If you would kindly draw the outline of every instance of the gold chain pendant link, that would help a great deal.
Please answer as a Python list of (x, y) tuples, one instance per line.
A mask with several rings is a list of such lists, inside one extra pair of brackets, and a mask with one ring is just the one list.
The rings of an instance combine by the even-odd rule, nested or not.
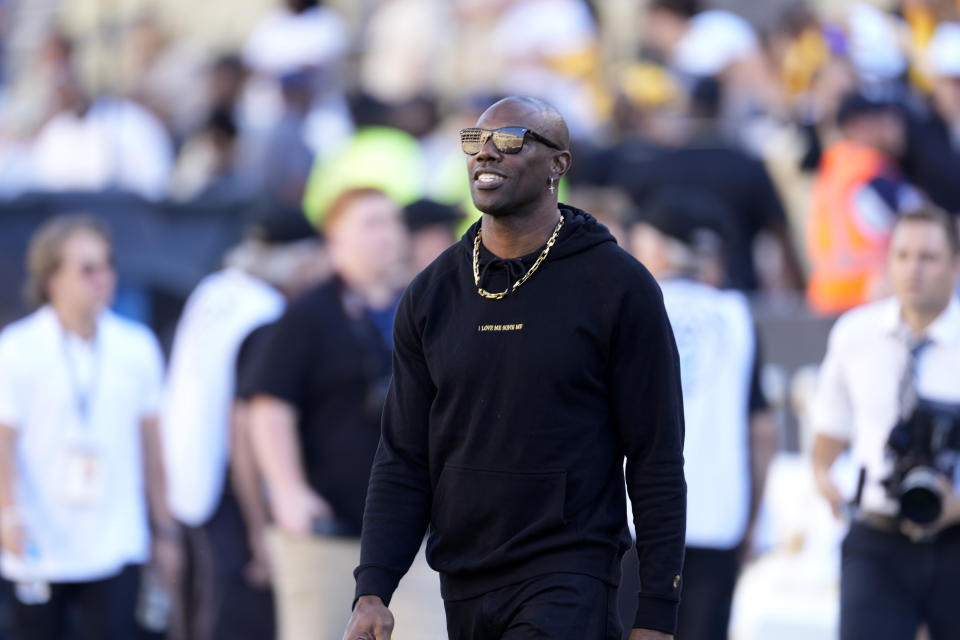
[(561, 213), (560, 218), (551, 236), (548, 240), (544, 249), (530, 268), (521, 278), (510, 287), (501, 292), (493, 293), (487, 291), (479, 286), (480, 279), (479, 268), (479, 252), (481, 241), (481, 231), (479, 226), (475, 238), (473, 256), (473, 271), (476, 287), (477, 285), (479, 295), (485, 298), (498, 300), (503, 298), (509, 293), (514, 291), (533, 275), (547, 256), (550, 250), (555, 243), (557, 239), (559, 232), (563, 225), (564, 219)]

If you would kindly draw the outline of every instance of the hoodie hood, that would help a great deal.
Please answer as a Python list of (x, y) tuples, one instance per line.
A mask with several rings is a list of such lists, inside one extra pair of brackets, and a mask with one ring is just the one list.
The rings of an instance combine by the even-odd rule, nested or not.
[[(558, 207), (565, 220), (557, 239), (548, 256), (546, 262), (568, 258), (608, 242), (616, 242), (609, 230), (589, 213), (561, 202)], [(509, 282), (513, 282), (522, 277), (543, 251), (543, 246), (528, 254), (516, 258), (502, 259), (491, 253), (481, 243), (479, 262), (481, 283), (504, 285)], [(461, 238), (460, 244), (472, 258), (475, 237), (482, 221), (477, 220)]]

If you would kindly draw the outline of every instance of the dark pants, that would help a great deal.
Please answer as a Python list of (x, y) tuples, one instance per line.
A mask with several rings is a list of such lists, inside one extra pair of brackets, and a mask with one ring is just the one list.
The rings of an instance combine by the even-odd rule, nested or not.
[(170, 626), (170, 639), (177, 640), (267, 640), (274, 636), (274, 611), (271, 590), (250, 586), (243, 572), (251, 558), (245, 526), (236, 500), (228, 490), (210, 521), (200, 527), (186, 528), (186, 564)]
[(578, 574), (555, 573), (541, 576), (470, 599), (445, 602), (449, 640), (620, 640), (621, 632), (617, 602), (617, 589), (595, 578)]
[(723, 550), (686, 547), (683, 574), (683, 587), (678, 616), (677, 640), (726, 640), (734, 591), (739, 571), (738, 549)]
[(132, 640), (138, 636), (135, 613), (140, 581), (140, 566), (127, 566), (116, 576), (99, 581), (72, 583), (56, 583), (50, 585), (50, 598), (46, 603), (26, 605), (13, 598), (14, 622), (14, 637), (18, 640), (101, 640), (105, 639)]
[(842, 551), (840, 640), (913, 640), (921, 623), (928, 626), (932, 640), (955, 640), (960, 638), (960, 526), (944, 531), (934, 542), (914, 543), (899, 533), (878, 530), (855, 522), (843, 542)]

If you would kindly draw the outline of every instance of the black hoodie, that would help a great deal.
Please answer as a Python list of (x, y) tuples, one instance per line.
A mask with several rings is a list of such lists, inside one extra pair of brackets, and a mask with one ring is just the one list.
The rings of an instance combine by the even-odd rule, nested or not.
[[(416, 278), (402, 297), (394, 328), (393, 378), (384, 411), (381, 439), (368, 489), (356, 594), (389, 599), (415, 555), (429, 524), (428, 561), (440, 573), (443, 598), (450, 600), (470, 598), (544, 573), (565, 572), (592, 575), (614, 586), (620, 581), (620, 559), (630, 542), (626, 521), (623, 462), (626, 455), (627, 486), (633, 502), (642, 589), (634, 627), (674, 632), (685, 534), (685, 486), (683, 474), (683, 418), (678, 356), (659, 288), (647, 270), (618, 246), (606, 228), (585, 212), (560, 204), (565, 223), (547, 259), (525, 283), (500, 301), (478, 296), (471, 264), (478, 223)], [(499, 292), (526, 272), (541, 251), (513, 260), (500, 260), (481, 248), (481, 287)]]

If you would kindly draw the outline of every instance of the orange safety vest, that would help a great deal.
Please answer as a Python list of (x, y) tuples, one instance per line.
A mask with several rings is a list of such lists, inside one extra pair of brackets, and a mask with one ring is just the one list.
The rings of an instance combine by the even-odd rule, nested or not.
[(812, 200), (812, 208), (808, 217), (806, 241), (811, 270), (807, 291), (807, 300), (813, 310), (824, 315), (835, 315), (869, 301), (871, 291), (884, 272), (889, 240), (889, 231), (883, 234), (868, 230), (860, 221), (854, 202), (857, 192), (873, 179), (887, 171), (890, 167), (888, 156), (881, 151), (850, 141), (842, 141), (830, 146), (824, 153)]

